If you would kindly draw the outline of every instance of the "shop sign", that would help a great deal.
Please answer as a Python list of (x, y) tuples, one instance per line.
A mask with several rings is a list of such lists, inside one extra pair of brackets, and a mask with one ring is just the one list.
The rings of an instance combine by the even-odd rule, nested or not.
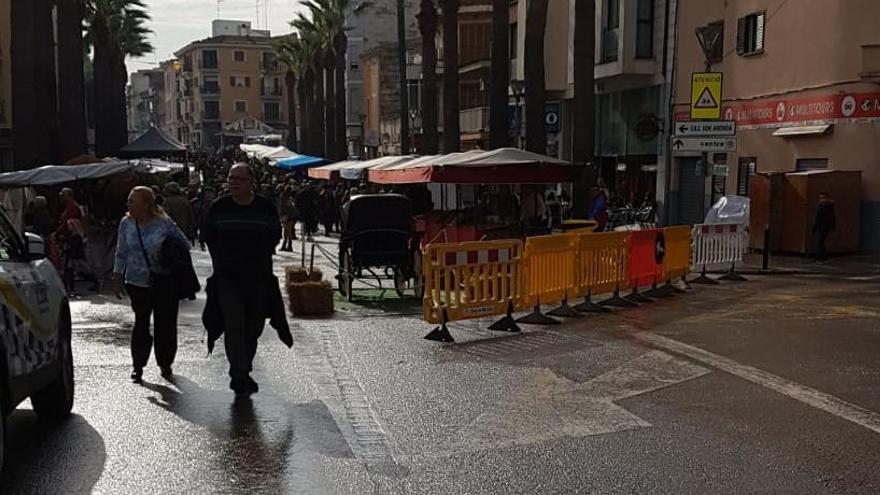
[[(851, 122), (856, 121), (880, 121), (880, 92), (869, 93), (844, 93), (785, 99), (773, 98), (726, 104), (722, 106), (722, 118), (727, 121), (734, 121), (739, 128), (779, 127), (798, 125), (810, 125)], [(678, 112), (675, 120), (688, 120), (689, 112)]]
[(546, 132), (549, 134), (556, 134), (560, 132), (560, 106), (558, 102), (548, 102), (545, 106), (545, 116)]

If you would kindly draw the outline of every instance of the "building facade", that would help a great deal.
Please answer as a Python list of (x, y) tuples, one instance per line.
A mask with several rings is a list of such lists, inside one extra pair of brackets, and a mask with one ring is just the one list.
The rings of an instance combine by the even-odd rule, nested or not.
[(165, 71), (161, 69), (144, 69), (131, 74), (129, 84), (127, 88), (127, 105), (129, 141), (134, 140), (153, 126), (165, 129), (165, 107), (164, 103), (165, 97)]
[(784, 3), (768, 0), (709, 0), (680, 3), (677, 30), (681, 39), (676, 47), (675, 110), (678, 119), (687, 119), (691, 92), (691, 73), (706, 69), (706, 57), (693, 35), (695, 29), (712, 24), (722, 29), (721, 43), (710, 55), (711, 70), (723, 72), (722, 118), (736, 121), (738, 129), (736, 152), (710, 155), (712, 162), (727, 165), (728, 175), (694, 179), (699, 156), (679, 152), (673, 161), (670, 188), (671, 209), (679, 222), (699, 221), (712, 199), (722, 194), (748, 194), (749, 176), (757, 172), (786, 172), (821, 169), (861, 171), (862, 191), (852, 191), (862, 197), (862, 250), (880, 251), (880, 138), (880, 33), (869, 19), (880, 18), (880, 3), (872, 0), (851, 0), (843, 3), (812, 0)]
[(12, 94), (11, 49), (11, 0), (0, 0), (0, 171), (12, 170), (12, 116), (11, 112)]
[[(287, 107), (287, 96), (284, 81), (284, 68), (277, 60), (273, 42), (268, 31), (250, 29), (249, 21), (213, 21), (213, 37), (191, 43), (176, 52), (177, 62), (165, 65), (165, 85), (172, 81), (176, 92), (176, 106), (172, 104), (174, 119), (165, 126), (180, 141), (197, 149), (215, 149), (231, 143), (224, 138), (224, 128), (242, 119), (253, 118), (265, 124), (283, 136), (288, 132)], [(166, 98), (166, 107), (171, 103)]]
[[(411, 136), (400, 136), (400, 92), (397, 43), (384, 43), (363, 52), (361, 58), (363, 69), (363, 121), (365, 156), (370, 157), (399, 154), (401, 150), (401, 139), (409, 140), (411, 149), (421, 126), (420, 117), (412, 120), (410, 114), (404, 117), (410, 120)], [(416, 40), (409, 40), (407, 47), (407, 77), (410, 90), (408, 95), (411, 110), (420, 108), (420, 95), (418, 82), (421, 76), (420, 57)]]

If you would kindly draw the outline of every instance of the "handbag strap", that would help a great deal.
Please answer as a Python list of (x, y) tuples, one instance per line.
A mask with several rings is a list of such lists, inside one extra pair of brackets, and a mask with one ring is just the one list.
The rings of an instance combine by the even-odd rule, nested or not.
[(142, 236), (140, 227), (135, 219), (134, 221), (137, 231), (140, 246), (142, 254), (147, 264), (148, 270), (152, 273), (151, 263), (150, 265), (149, 257), (145, 248)]

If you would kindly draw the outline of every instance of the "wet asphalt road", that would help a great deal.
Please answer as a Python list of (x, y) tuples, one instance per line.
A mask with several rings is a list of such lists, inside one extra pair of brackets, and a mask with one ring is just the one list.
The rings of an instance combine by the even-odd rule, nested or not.
[[(267, 327), (255, 365), (261, 391), (249, 402), (235, 402), (228, 385), (223, 347), (208, 357), (199, 320), (202, 300), (181, 306), (180, 351), (173, 381), (160, 379), (157, 368), (147, 369), (143, 387), (128, 382), (130, 311), (112, 297), (99, 296), (73, 302), (77, 395), (73, 417), (57, 425), (38, 421), (25, 403), (10, 417), (8, 464), (0, 486), (1, 493), (307, 493), (768, 493), (880, 493), (880, 358), (880, 273), (857, 276), (793, 276), (757, 278), (748, 283), (696, 288), (689, 294), (608, 315), (591, 316), (551, 327), (529, 327), (517, 335), (488, 332), (484, 320), (451, 325), (457, 344), (442, 345), (420, 339), (430, 328), (418, 318), (419, 303), (340, 304), (333, 320), (291, 319), (296, 344), (288, 351)], [(197, 254), (200, 274), (210, 272), (207, 257)]]

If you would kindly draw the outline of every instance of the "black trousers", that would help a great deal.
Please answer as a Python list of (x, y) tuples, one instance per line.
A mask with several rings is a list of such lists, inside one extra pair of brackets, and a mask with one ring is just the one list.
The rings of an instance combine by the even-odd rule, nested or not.
[[(157, 365), (161, 367), (170, 367), (174, 362), (177, 350), (177, 323), (179, 303), (171, 277), (154, 274), (153, 285), (148, 289), (127, 284), (126, 288), (131, 300), (131, 305), (135, 315), (135, 323), (131, 340), (131, 353), (134, 368), (144, 368), (148, 362), (151, 350), (154, 346)], [(151, 315), (153, 319), (153, 335), (150, 334), (150, 325)]]
[(826, 241), (829, 232), (820, 229), (814, 232), (815, 242), (816, 240), (816, 246), (815, 259), (822, 261), (827, 260)]
[(269, 279), (242, 279), (217, 277), (217, 292), (220, 302), (224, 327), (224, 342), (227, 358), (230, 366), (229, 373), (232, 378), (247, 376), (252, 370), (252, 365), (256, 352), (259, 338), (262, 333), (267, 315), (267, 300), (269, 292)]

